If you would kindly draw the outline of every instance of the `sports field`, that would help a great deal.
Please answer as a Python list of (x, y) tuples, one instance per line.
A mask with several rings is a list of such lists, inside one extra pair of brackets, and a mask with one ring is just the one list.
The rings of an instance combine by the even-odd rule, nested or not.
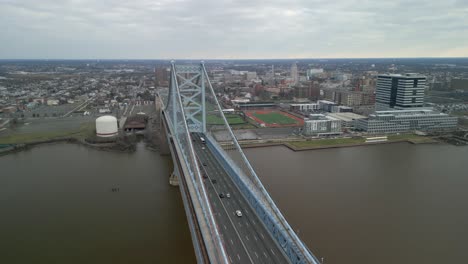
[[(238, 115), (236, 114), (224, 114), (227, 120), (230, 125), (243, 124), (246, 122)], [(207, 124), (218, 125), (224, 124), (222, 117), (221, 117), (218, 115), (207, 115)]]
[[(242, 119), (242, 117), (237, 114), (224, 114), (230, 126), (231, 125), (235, 125), (244, 124), (247, 122)], [(210, 113), (212, 114), (207, 114), (207, 119), (206, 121), (208, 125), (220, 125), (224, 124), (222, 117), (218, 115), (220, 114), (214, 114)], [(201, 121), (201, 114), (197, 114), (199, 115), (196, 115), (196, 118)]]
[(275, 127), (296, 126), (303, 126), (303, 120), (290, 114), (284, 112), (273, 110), (256, 110), (254, 111), (246, 111), (245, 114), (249, 117), (254, 120), (261, 125), (268, 127)]

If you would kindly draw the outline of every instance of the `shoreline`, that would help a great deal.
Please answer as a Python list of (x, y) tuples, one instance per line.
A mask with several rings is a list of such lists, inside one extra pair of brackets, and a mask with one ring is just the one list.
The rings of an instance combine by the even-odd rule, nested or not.
[[(314, 146), (298, 147), (294, 145), (289, 142), (273, 142), (257, 143), (239, 142), (242, 148), (260, 148), (267, 147), (282, 146), (286, 147), (291, 150), (296, 152), (299, 151), (305, 151), (325, 149), (340, 148), (367, 146), (383, 144), (407, 143), (418, 145), (423, 144), (439, 144), (442, 142), (432, 139), (429, 141), (421, 142), (417, 142), (407, 139), (402, 139), (400, 140), (392, 140), (381, 142), (358, 143), (342, 144), (330, 145)], [(296, 142), (308, 142), (306, 141), (293, 141)]]
[[(325, 149), (365, 146), (384, 144), (403, 143), (407, 143), (419, 145), (420, 144), (440, 144), (442, 142), (433, 138), (428, 138), (428, 140), (422, 141), (414, 141), (410, 139), (398, 139), (381, 142), (373, 142), (367, 143), (363, 142), (355, 143), (336, 144), (307, 146), (301, 146), (301, 147), (294, 145), (294, 142), (304, 143), (309, 142), (313, 142), (316, 140), (296, 140), (277, 142), (260, 142), (238, 141), (242, 148), (258, 148), (279, 146), (283, 146), (293, 151), (305, 151)], [(106, 151), (128, 153), (135, 151), (135, 144), (124, 146), (119, 145), (117, 142), (92, 144), (82, 139), (78, 139), (73, 137), (68, 137), (64, 138), (59, 138), (26, 143), (12, 144), (4, 144), (9, 146), (0, 149), (0, 156), (6, 155), (30, 149), (36, 146), (57, 143), (66, 143), (77, 144), (101, 151)], [(158, 147), (150, 145), (146, 146), (152, 151), (158, 151)]]
[(61, 138), (39, 141), (31, 142), (27, 143), (11, 144), (4, 144), (6, 145), (10, 145), (4, 148), (0, 148), (0, 156), (11, 154), (31, 149), (37, 146), (42, 145), (60, 143), (78, 144), (87, 147), (98, 150), (125, 153), (130, 153), (135, 151), (135, 146), (133, 145), (129, 148), (130, 147), (124, 148), (117, 148), (120, 146), (116, 143), (118, 142), (108, 143), (92, 144), (87, 142), (84, 140), (77, 139), (72, 137), (65, 138)]

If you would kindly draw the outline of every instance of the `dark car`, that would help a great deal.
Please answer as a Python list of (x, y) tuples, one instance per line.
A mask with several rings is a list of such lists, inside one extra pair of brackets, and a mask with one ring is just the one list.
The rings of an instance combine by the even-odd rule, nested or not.
[(209, 177), (205, 174), (204, 174), (201, 176), (205, 179)]
[(207, 164), (205, 163), (203, 163), (203, 166), (207, 166)]
[(220, 193), (219, 196), (220, 198), (224, 198), (225, 197), (223, 193)]
[(217, 182), (216, 179), (212, 179), (212, 183), (216, 183)]

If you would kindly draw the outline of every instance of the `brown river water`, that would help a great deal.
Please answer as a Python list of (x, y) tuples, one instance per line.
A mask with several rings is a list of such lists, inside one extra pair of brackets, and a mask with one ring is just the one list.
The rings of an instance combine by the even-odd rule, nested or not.
[[(383, 145), (295, 152), (283, 147), (271, 147), (245, 150), (246, 154), (275, 201), (294, 229), (317, 257), (324, 257), (325, 263), (387, 264), (394, 263), (468, 263), (468, 147), (456, 147), (449, 145), (414, 145), (402, 143)], [(183, 206), (178, 189), (168, 185), (171, 159), (148, 150), (140, 143), (135, 154), (104, 152), (72, 144), (53, 144), (40, 146), (30, 150), (0, 157), (0, 263), (195, 263), (190, 235)]]

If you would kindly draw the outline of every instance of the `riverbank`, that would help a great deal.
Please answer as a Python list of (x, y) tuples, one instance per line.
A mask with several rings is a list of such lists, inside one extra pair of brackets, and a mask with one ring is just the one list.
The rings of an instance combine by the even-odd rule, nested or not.
[(35, 141), (26, 143), (14, 144), (2, 144), (2, 147), (0, 147), (0, 156), (9, 154), (13, 153), (30, 149), (35, 146), (37, 146), (43, 144), (48, 144), (64, 142), (67, 143), (76, 143), (77, 139), (68, 137), (69, 138), (61, 138), (51, 139), (39, 141)]
[[(86, 140), (95, 138), (93, 131), (88, 126), (82, 126), (79, 130), (69, 132), (66, 134), (50, 134), (44, 135), (40, 134), (26, 135), (22, 135), (0, 138), (0, 144), (4, 146), (0, 151), (0, 155), (3, 155), (27, 149), (36, 145), (60, 142), (76, 143), (99, 150), (123, 152), (131, 152), (135, 150), (135, 145), (137, 141), (136, 137), (126, 136), (109, 141), (95, 140)], [(303, 139), (296, 138), (284, 139), (252, 140), (239, 140), (240, 145), (244, 148), (255, 148), (277, 146), (284, 146), (294, 151), (300, 151), (320, 149), (337, 148), (384, 144), (407, 142), (414, 144), (438, 143), (441, 142), (432, 137), (409, 134), (402, 134), (400, 135), (388, 135), (388, 141), (367, 143), (364, 137), (343, 138)], [(155, 142), (159, 142), (157, 136), (149, 137), (145, 135), (145, 140), (149, 149), (153, 151), (158, 151), (159, 147)], [(15, 144), (11, 142), (19, 142), (19, 144)]]
[[(10, 133), (0, 136), (0, 155), (3, 155), (28, 149), (37, 145), (61, 142), (78, 144), (98, 150), (118, 152), (131, 152), (135, 151), (137, 142), (141, 140), (138, 135), (120, 135), (116, 138), (100, 138), (95, 135), (94, 123), (88, 122), (80, 125), (75, 129), (51, 131), (43, 131), (37, 130), (33, 132), (25, 133)], [(144, 141), (148, 149), (152, 151), (158, 151), (159, 147), (159, 135), (155, 135), (150, 133), (145, 133), (144, 137)]]
[(12, 130), (5, 135), (0, 136), (0, 144), (28, 144), (38, 142), (42, 142), (52, 140), (61, 140), (70, 138), (74, 138), (79, 140), (84, 139), (90, 137), (94, 134), (94, 123), (88, 122), (80, 125), (75, 129), (58, 129), (54, 130), (49, 128), (45, 131), (39, 129), (28, 132), (23, 132)]
[(253, 148), (277, 146), (284, 146), (294, 151), (300, 151), (320, 149), (337, 148), (361, 146), (397, 143), (405, 142), (413, 144), (429, 144), (440, 143), (440, 141), (430, 137), (411, 134), (405, 134), (403, 135), (389, 135), (387, 141), (379, 142), (371, 142), (367, 143), (364, 137), (351, 138), (323, 139), (313, 139), (299, 140), (295, 139), (289, 140), (281, 140), (273, 141), (275, 140), (261, 141), (241, 141), (239, 142), (242, 148)]
[(113, 142), (99, 143), (94, 144), (86, 141), (87, 140), (71, 137), (67, 137), (65, 138), (59, 138), (44, 140), (28, 142), (29, 143), (13, 144), (3, 144), (0, 150), (0, 156), (18, 152), (21, 151), (28, 150), (36, 146), (48, 144), (61, 143), (69, 143), (82, 145), (91, 148), (103, 151), (122, 152), (130, 153), (136, 151), (136, 142), (128, 142), (125, 140), (120, 140), (118, 139)]

